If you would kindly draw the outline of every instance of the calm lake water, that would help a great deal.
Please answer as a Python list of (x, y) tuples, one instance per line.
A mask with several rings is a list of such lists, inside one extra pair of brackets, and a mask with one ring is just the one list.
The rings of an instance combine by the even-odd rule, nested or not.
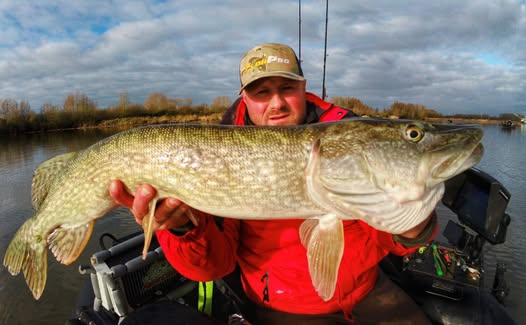
[[(511, 192), (512, 197), (507, 211), (512, 217), (505, 244), (494, 246), (486, 244), (486, 286), (491, 287), (496, 261), (507, 263), (506, 279), (512, 290), (506, 301), (507, 306), (515, 320), (520, 324), (526, 324), (526, 311), (520, 309), (526, 305), (526, 227), (525, 211), (526, 207), (526, 125), (512, 130), (503, 130), (498, 126), (484, 126), (485, 134), (483, 141), (485, 148), (485, 156), (477, 167), (497, 178)], [(118, 236), (140, 230), (127, 210), (122, 208), (113, 211), (107, 216), (97, 221), (90, 241), (79, 259), (71, 265), (66, 267), (57, 263), (53, 257), (48, 257), (48, 276), (46, 289), (39, 301), (35, 301), (26, 285), (22, 275), (13, 278), (2, 265), (0, 267), (0, 324), (63, 324), (72, 314), (79, 289), (85, 278), (78, 273), (78, 265), (88, 263), (90, 255), (94, 252), (100, 250), (98, 240), (101, 233), (110, 232)], [(0, 260), (16, 231), (26, 219), (34, 214), (30, 199), (32, 171), (42, 162), (59, 154), (82, 149), (107, 136), (111, 135), (112, 131), (91, 130), (84, 131), (55, 132), (6, 138), (0, 138)], [(446, 208), (439, 205), (438, 211), (442, 227), (453, 214)]]

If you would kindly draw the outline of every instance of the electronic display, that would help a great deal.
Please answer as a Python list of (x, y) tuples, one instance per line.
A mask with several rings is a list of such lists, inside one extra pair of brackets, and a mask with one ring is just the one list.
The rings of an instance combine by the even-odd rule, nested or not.
[(510, 221), (509, 217), (505, 212), (508, 203), (511, 195), (498, 181), (489, 175), (475, 168), (471, 168), (465, 172), (447, 181), (445, 193), (442, 201), (448, 207), (457, 214), (459, 221), (475, 231), (493, 244), (504, 242), (507, 227)]

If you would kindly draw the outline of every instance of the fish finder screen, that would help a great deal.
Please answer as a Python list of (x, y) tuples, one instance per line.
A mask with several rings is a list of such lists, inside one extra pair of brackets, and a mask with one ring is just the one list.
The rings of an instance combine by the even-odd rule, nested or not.
[(486, 230), (486, 221), (490, 188), (490, 184), (470, 181), (466, 181), (462, 187), (455, 201), (453, 206), (459, 217), (459, 220), (467, 225), (471, 226), (472, 228), (484, 231)]

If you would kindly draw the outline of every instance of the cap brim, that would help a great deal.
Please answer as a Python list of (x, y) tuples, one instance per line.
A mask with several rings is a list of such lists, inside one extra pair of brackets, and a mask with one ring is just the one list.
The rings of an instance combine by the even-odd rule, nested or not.
[(298, 81), (302, 81), (306, 79), (302, 76), (290, 72), (280, 71), (273, 71), (271, 72), (262, 72), (258, 73), (255, 77), (250, 79), (246, 81), (244, 85), (240, 88), (239, 93), (241, 93), (243, 89), (244, 89), (252, 83), (257, 80), (268, 77), (281, 77), (289, 79)]

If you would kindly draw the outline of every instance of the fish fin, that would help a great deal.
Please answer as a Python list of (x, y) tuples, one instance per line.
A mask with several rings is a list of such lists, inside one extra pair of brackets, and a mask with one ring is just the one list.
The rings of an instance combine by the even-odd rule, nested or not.
[(29, 235), (32, 231), (31, 227), (32, 223), (28, 220), (18, 231), (15, 235), (8, 248), (4, 257), (3, 263), (11, 275), (17, 275), (22, 271), (26, 280), (26, 282), (36, 300), (40, 298), (45, 287), (47, 276), (47, 252), (45, 239), (41, 238), (32, 239), (30, 243), (28, 239), (32, 237)]
[(325, 301), (331, 299), (335, 291), (339, 268), (344, 248), (344, 243), (343, 222), (333, 214), (328, 214), (316, 219), (308, 219), (303, 222), (299, 230), (301, 242), (307, 249), (307, 255), (309, 270), (313, 285), (320, 296)]
[(302, 245), (306, 248), (308, 248), (308, 244), (310, 240), (313, 230), (317, 227), (319, 222), (318, 219), (306, 219), (300, 226), (299, 232), (300, 238)]
[(64, 168), (70, 161), (76, 157), (77, 152), (72, 152), (59, 155), (40, 164), (33, 173), (32, 186), (32, 205), (37, 211), (47, 195), (50, 187), (57, 175), (63, 172)]
[(75, 261), (83, 250), (88, 242), (92, 232), (94, 224), (94, 220), (87, 223), (73, 228), (61, 226), (53, 230), (48, 237), (47, 241), (50, 249), (58, 261), (63, 264), (68, 265)]
[(153, 230), (155, 217), (154, 219), (155, 210), (159, 197), (155, 196), (150, 202), (149, 206), (149, 210), (147, 214), (143, 219), (143, 223), (142, 225), (144, 233), (144, 245), (142, 255), (143, 261), (146, 257), (153, 235), (155, 228)]

